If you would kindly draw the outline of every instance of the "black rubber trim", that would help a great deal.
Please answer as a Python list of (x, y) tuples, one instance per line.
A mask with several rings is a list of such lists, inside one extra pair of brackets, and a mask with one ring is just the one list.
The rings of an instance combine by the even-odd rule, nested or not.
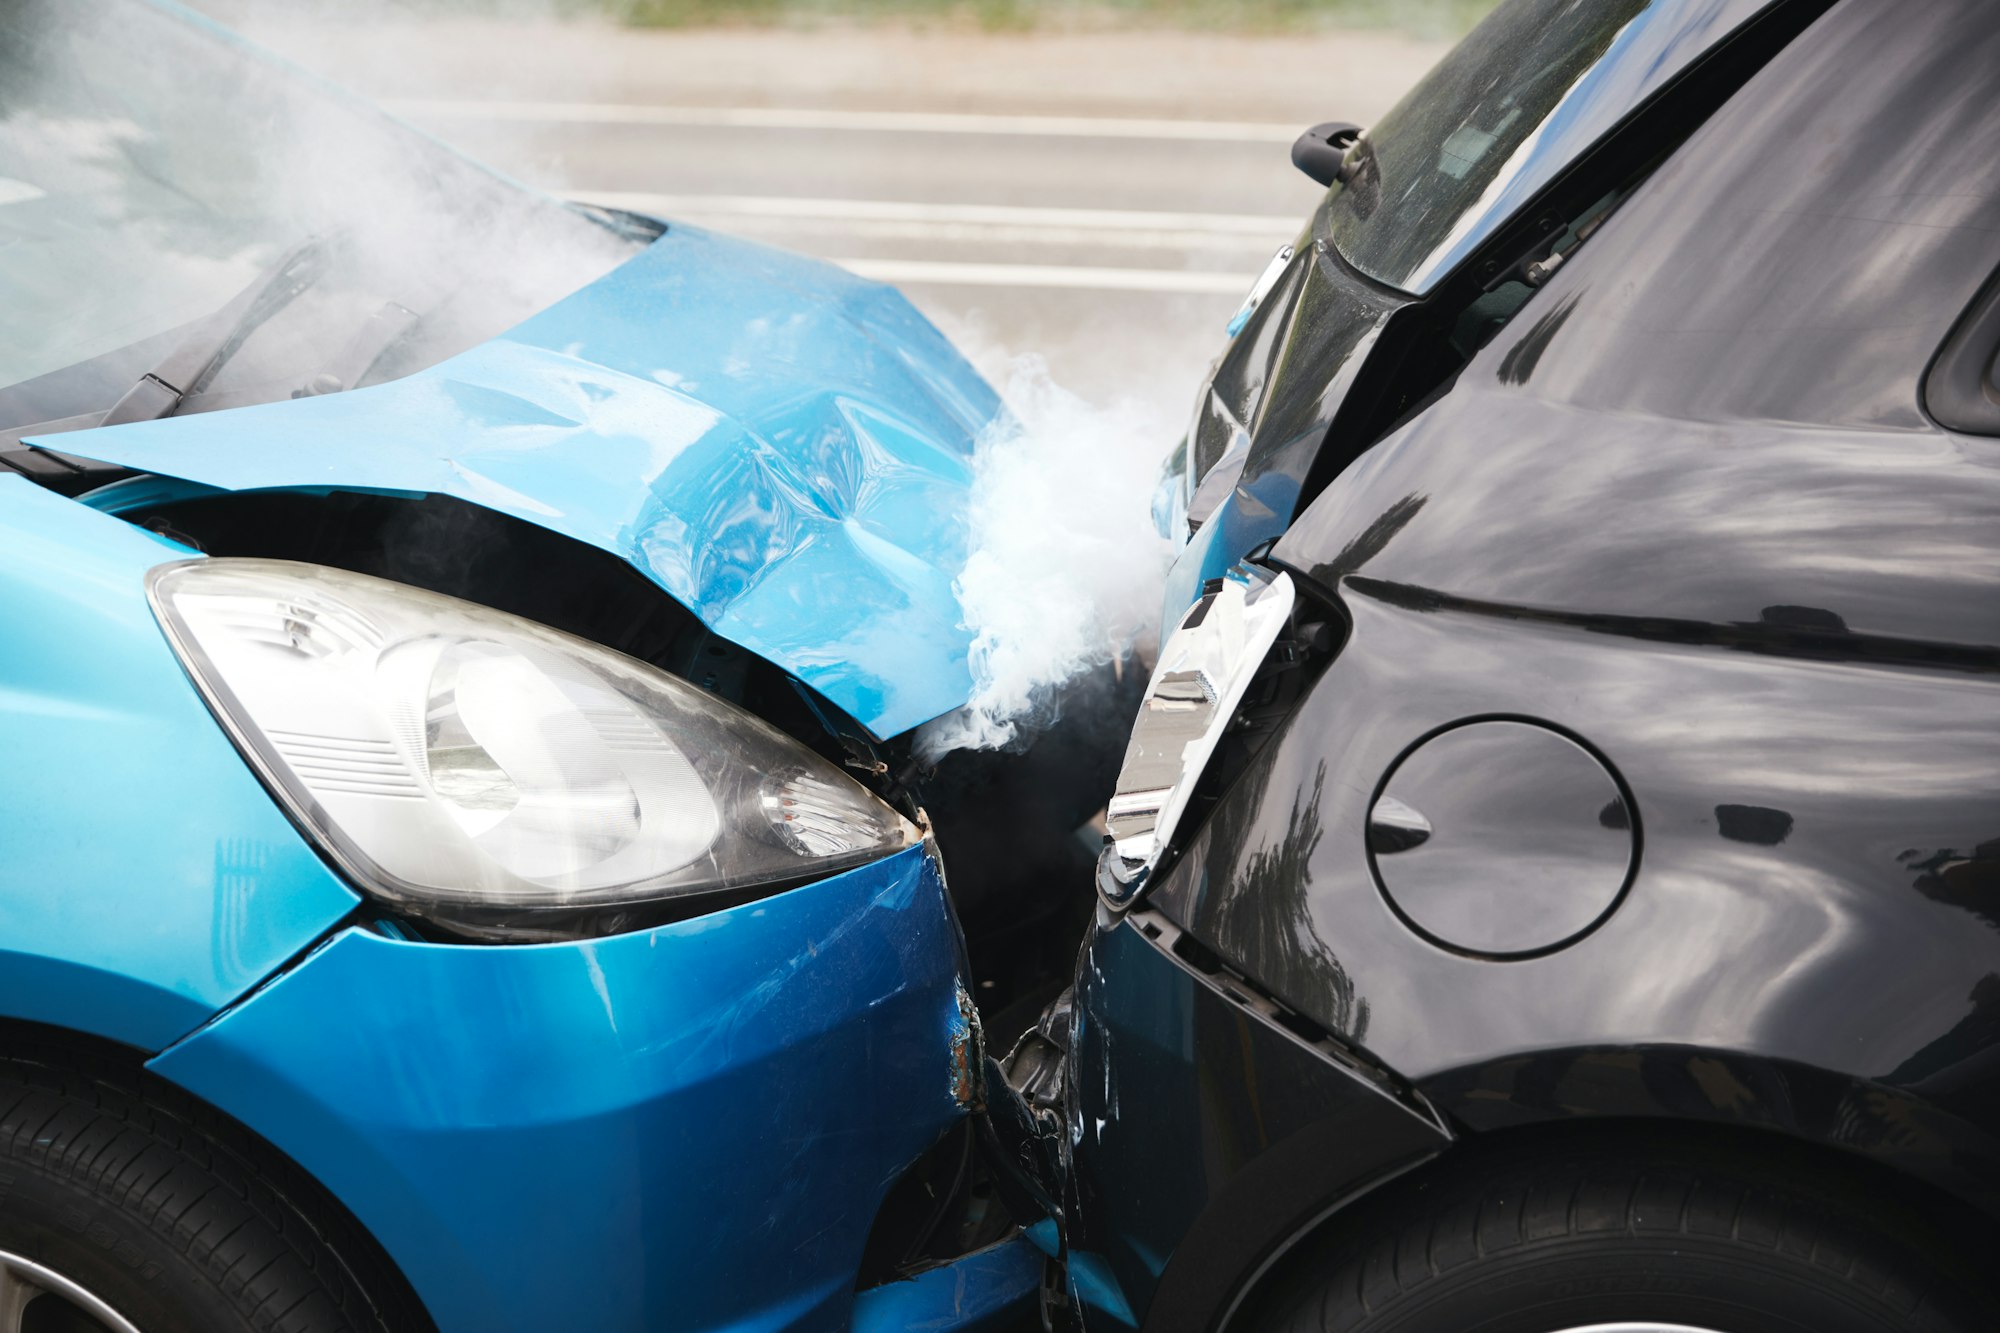
[(1933, 363), (1924, 383), (1925, 406), (1934, 420), (1947, 429), (1971, 434), (2000, 435), (2000, 273), (1994, 274), (1960, 318)]

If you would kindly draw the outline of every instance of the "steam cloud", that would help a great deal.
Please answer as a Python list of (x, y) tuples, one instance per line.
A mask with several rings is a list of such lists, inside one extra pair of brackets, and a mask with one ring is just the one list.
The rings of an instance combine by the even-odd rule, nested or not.
[[(925, 303), (960, 348), (1004, 391), (1010, 410), (976, 444), (966, 564), (956, 584), (963, 625), (972, 633), (973, 694), (965, 707), (924, 727), (917, 738), (918, 755), (933, 762), (952, 750), (1021, 746), (1054, 723), (1063, 686), (1079, 675), (1149, 646), (1159, 617), (1162, 578), (1171, 553), (1150, 515), (1163, 456), (1180, 434), (1188, 392), (1211, 345), (1107, 321), (1099, 327), (1048, 329), (1071, 375), (1087, 383), (1083, 392), (1059, 382), (1040, 355), (1011, 353), (994, 339), (982, 315), (942, 312)], [(297, 46), (298, 3), (273, 8), (268, 0), (202, 0), (203, 4), (286, 46)], [(491, 8), (515, 18), (554, 19), (562, 7), (553, 0), (485, 0)], [(505, 267), (497, 250), (523, 238), (511, 220), (506, 226), (476, 228), (495, 268)], [(440, 8), (423, 0), (371, 0), (377, 10), (408, 15)], [(420, 70), (409, 69), (400, 83), (421, 84)], [(560, 164), (547, 163), (548, 175), (560, 179)]]
[[(939, 316), (949, 335), (1004, 390), (1010, 409), (976, 444), (965, 568), (955, 584), (964, 626), (971, 632), (972, 696), (965, 707), (924, 727), (917, 737), (918, 754), (932, 762), (953, 750), (1020, 747), (1053, 723), (1062, 686), (1083, 673), (1151, 647), (1170, 548), (1150, 516), (1162, 459), (1184, 425), (1180, 413), (1208, 345), (1184, 346), (1185, 337), (1115, 325), (1049, 331), (1081, 393), (1059, 384), (1040, 355), (1011, 355), (995, 343), (980, 316)], [(399, 154), (402, 136), (357, 129), (369, 112), (311, 102), (286, 106), (274, 132), (259, 143), (234, 142), (268, 214), (279, 214), (293, 231), (339, 231), (371, 291), (394, 291), (404, 303), (429, 312), (434, 356), (478, 340), (599, 275), (628, 254), (627, 244), (510, 188), (477, 168), (440, 158), (419, 140)], [(372, 18), (412, 18), (448, 8), (428, 0), (193, 0), (200, 9), (281, 50), (308, 57), (315, 27)], [(485, 0), (510, 18), (554, 19), (564, 7), (558, 0)], [(425, 53), (417, 46), (382, 50), (418, 86)], [(148, 61), (168, 79), (176, 65)]]
[(952, 750), (1005, 748), (1023, 743), (1053, 722), (1058, 688), (1081, 673), (1148, 645), (1160, 608), (1161, 583), (1171, 550), (1154, 525), (1150, 510), (1165, 446), (1173, 437), (1155, 398), (1122, 393), (1096, 405), (1057, 385), (1039, 355), (1013, 358), (1005, 387), (1011, 413), (994, 423), (976, 446), (967, 564), (955, 585), (966, 627), (974, 633), (970, 656), (975, 687), (967, 706), (924, 727), (917, 737), (918, 754), (933, 762)]
[[(393, 351), (408, 369), (483, 341), (604, 273), (635, 251), (636, 244), (382, 119), (373, 109), (255, 56), (172, 10), (139, 3), (11, 0), (0, 9), (0, 244), (13, 259), (0, 285), (9, 308), (36, 313), (0, 340), (0, 384), (14, 384), (169, 332), (212, 311), (292, 247), (311, 237), (324, 249), (324, 272), (306, 298), (243, 346), (213, 387), (238, 390), (305, 376), (332, 361), (374, 311), (393, 300), (418, 321)], [(107, 401), (70, 405), (78, 413)]]

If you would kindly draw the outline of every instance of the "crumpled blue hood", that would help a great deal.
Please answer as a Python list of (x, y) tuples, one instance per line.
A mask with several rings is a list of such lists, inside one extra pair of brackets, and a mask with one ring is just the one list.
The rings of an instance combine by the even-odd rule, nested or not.
[(952, 585), (965, 560), (964, 518), (974, 437), (1000, 410), (994, 391), (899, 293), (814, 261), (680, 226), (613, 272), (500, 337), (404, 379), (351, 392), (108, 428), (47, 443), (135, 469), (232, 490), (319, 487), (443, 493), (509, 513), (624, 557), (723, 636), (796, 674), (881, 737), (892, 736), (963, 704), (970, 690), (965, 631)]

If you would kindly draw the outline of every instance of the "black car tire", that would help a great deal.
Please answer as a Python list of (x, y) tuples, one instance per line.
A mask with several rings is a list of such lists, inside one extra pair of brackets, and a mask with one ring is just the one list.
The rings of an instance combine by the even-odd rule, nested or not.
[[(382, 1262), (356, 1242), (352, 1219), (331, 1217), (301, 1198), (296, 1169), (247, 1132), (139, 1072), (106, 1067), (87, 1072), (73, 1064), (0, 1057), (0, 1252), (31, 1261), (83, 1287), (145, 1333), (379, 1333), (429, 1327), (421, 1312), (380, 1309), (362, 1275)], [(27, 1306), (24, 1329), (93, 1329), (102, 1327), (43, 1296)], [(398, 1285), (376, 1273), (377, 1291)]]
[(1954, 1272), (1953, 1245), (1935, 1219), (1804, 1168), (1787, 1154), (1681, 1147), (1592, 1146), (1548, 1143), (1520, 1156), (1487, 1155), (1455, 1168), (1447, 1164), (1389, 1203), (1342, 1222), (1286, 1269), (1289, 1273), (1242, 1323), (1282, 1333), (1556, 1333), (1605, 1325), (1666, 1325), (1714, 1333), (1969, 1333), (1999, 1327), (1976, 1309), (1963, 1272)]

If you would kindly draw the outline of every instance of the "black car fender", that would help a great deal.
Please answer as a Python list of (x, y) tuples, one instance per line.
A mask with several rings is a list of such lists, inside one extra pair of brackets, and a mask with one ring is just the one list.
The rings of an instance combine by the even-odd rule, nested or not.
[(1568, 1126), (1586, 1122), (1620, 1122), (1639, 1135), (1663, 1132), (1671, 1124), (1724, 1127), (1748, 1134), (1772, 1134), (1879, 1165), (1930, 1189), (1959, 1198), (1988, 1213), (2000, 1212), (2000, 1141), (1974, 1124), (1911, 1091), (1796, 1062), (1695, 1046), (1664, 1045), (1567, 1049), (1508, 1054), (1441, 1072), (1420, 1084), (1432, 1104), (1463, 1130), (1466, 1140), (1534, 1127)]

